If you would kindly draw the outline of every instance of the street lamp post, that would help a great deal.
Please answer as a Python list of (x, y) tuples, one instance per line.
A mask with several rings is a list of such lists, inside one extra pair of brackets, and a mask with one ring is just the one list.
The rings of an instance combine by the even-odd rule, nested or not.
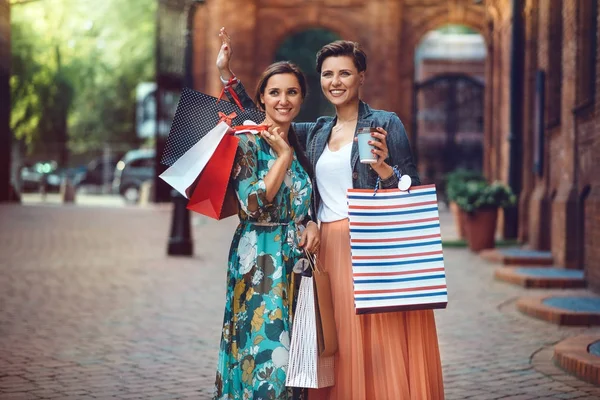
[[(165, 108), (165, 99), (168, 92), (179, 92), (182, 86), (194, 87), (192, 68), (193, 42), (193, 27), (194, 15), (197, 8), (204, 1), (174, 0), (159, 0), (157, 19), (157, 44), (156, 48), (157, 82), (156, 101), (157, 109), (156, 164), (157, 177), (162, 168), (160, 162), (166, 139), (166, 132), (161, 131), (168, 125), (165, 119), (172, 120), (172, 116)], [(168, 255), (182, 255), (189, 256), (193, 254), (193, 242), (191, 232), (190, 212), (186, 208), (188, 200), (176, 191), (172, 190), (169, 194), (173, 203), (173, 209), (170, 234), (167, 250)], [(156, 177), (155, 191), (156, 201), (161, 201), (161, 185), (165, 184)]]

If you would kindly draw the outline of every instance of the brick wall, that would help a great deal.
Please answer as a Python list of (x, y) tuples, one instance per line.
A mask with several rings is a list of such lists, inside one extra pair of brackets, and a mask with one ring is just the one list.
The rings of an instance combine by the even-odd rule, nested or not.
[[(575, 97), (575, 85), (577, 73), (577, 40), (576, 36), (577, 26), (575, 21), (576, 11), (576, 2), (572, 0), (563, 0), (562, 5), (562, 82), (560, 103), (561, 117), (560, 128), (552, 131), (549, 138), (550, 184), (552, 192), (557, 191), (552, 203), (551, 249), (557, 263), (572, 268), (578, 268), (576, 254), (577, 192), (574, 165), (574, 119), (572, 111), (576, 104)], [(554, 102), (558, 100), (551, 95), (547, 100)], [(555, 27), (553, 24), (550, 28), (550, 35)]]
[(529, 207), (535, 187), (535, 178), (532, 167), (534, 158), (533, 149), (534, 145), (535, 121), (535, 114), (536, 72), (538, 67), (537, 56), (538, 42), (539, 0), (528, 0), (525, 5), (524, 21), (525, 25), (525, 41), (524, 80), (523, 122), (522, 159), (524, 168), (522, 170), (522, 186), (518, 209), (519, 224), (518, 237), (519, 241), (526, 242), (529, 240), (529, 220), (531, 217), (530, 207)]
[[(484, 172), (489, 181), (499, 180), (508, 183), (508, 167), (509, 147), (508, 143), (509, 121), (510, 55), (511, 25), (510, 1), (498, 0), (490, 3), (490, 7), (486, 8), (489, 25), (489, 30), (488, 34), (490, 38), (489, 49), (488, 67), (486, 75), (487, 107), (485, 117), (487, 121), (484, 136)], [(504, 217), (501, 212), (498, 219), (498, 233), (502, 234), (504, 223)]]
[(485, 76), (485, 60), (455, 60), (433, 59), (424, 59), (418, 68), (417, 81), (424, 81), (439, 74), (459, 73), (468, 75), (483, 81)]
[[(529, 245), (533, 248), (541, 250), (550, 250), (551, 246), (550, 240), (553, 215), (550, 211), (552, 190), (549, 183), (549, 174), (550, 166), (548, 141), (553, 132), (561, 129), (554, 121), (552, 129), (545, 123), (543, 165), (543, 177), (535, 176), (532, 180), (532, 189), (529, 204), (529, 219), (527, 223), (527, 238)], [(537, 38), (536, 50), (527, 48), (526, 53), (526, 59), (535, 59), (538, 68), (546, 73), (546, 79), (545, 90), (547, 94), (544, 108), (545, 122), (554, 119), (549, 117), (557, 113), (553, 111), (554, 103), (548, 99), (556, 90), (552, 81), (561, 75), (562, 64), (550, 72), (549, 65), (560, 61), (562, 57), (561, 52), (550, 52), (550, 48), (560, 48), (562, 44), (562, 36), (550, 35), (551, 20), (556, 18), (551, 15), (552, 12), (562, 15), (560, 7), (551, 8), (549, 2), (542, 1), (537, 4), (537, 32), (532, 32)], [(533, 109), (535, 100), (534, 93), (535, 88), (528, 86), (525, 93), (526, 97), (526, 108)], [(536, 17), (533, 12), (526, 17), (526, 24), (533, 25), (531, 19)], [(525, 153), (532, 153), (533, 149), (525, 148)], [(525, 130), (529, 135), (533, 136), (533, 130)], [(559, 56), (558, 60), (549, 58)], [(537, 51), (532, 55), (530, 51)]]
[(386, 0), (365, 2), (361, 0), (264, 0), (260, 1), (234, 0), (212, 0), (205, 3), (204, 9), (197, 14), (196, 22), (202, 24), (194, 33), (194, 72), (198, 82), (204, 82), (203, 89), (212, 94), (218, 94), (221, 88), (214, 62), (219, 46), (217, 34), (221, 26), (226, 26), (234, 41), (234, 59), (232, 67), (248, 88), (253, 88), (259, 75), (273, 60), (278, 47), (288, 36), (313, 28), (327, 29), (346, 39), (359, 41), (369, 56), (368, 80), (362, 92), (362, 98), (374, 107), (396, 112), (406, 126), (410, 139), (413, 116), (414, 51), (420, 39), (429, 31), (449, 23), (464, 24), (484, 33), (485, 29), (484, 6), (467, 1), (437, 1), (424, 4), (422, 0)]
[[(523, 169), (522, 173), (524, 189), (520, 201), (519, 238), (534, 249), (551, 249), (557, 264), (569, 268), (585, 269), (590, 286), (595, 290), (600, 291), (600, 223), (600, 163), (597, 156), (600, 150), (600, 106), (596, 100), (584, 101), (590, 87), (596, 87), (595, 96), (600, 92), (600, 56), (595, 54), (595, 77), (591, 78), (585, 67), (592, 64), (589, 32), (596, 36), (596, 42), (600, 43), (598, 23), (594, 29), (586, 16), (598, 17), (598, 7), (593, 11), (592, 2), (579, 2), (575, 0), (558, 0), (551, 2), (536, 0), (526, 0), (524, 13), (526, 42), (524, 74)], [(490, 1), (495, 7), (493, 15), (493, 51), (491, 108), (494, 112), (489, 141), (492, 145), (501, 146), (509, 127), (496, 119), (506, 117), (507, 93), (501, 86), (508, 87), (506, 64), (497, 58), (508, 57), (506, 50), (509, 45), (510, 29), (505, 29), (511, 5), (500, 1)], [(532, 173), (534, 136), (535, 72), (539, 69), (546, 73), (545, 124), (544, 170), (541, 177)], [(493, 148), (487, 162), (490, 169), (488, 175), (493, 178), (505, 176), (508, 166), (503, 149)]]
[[(586, 130), (582, 130), (577, 144), (581, 154), (579, 166), (581, 170), (580, 186), (582, 187), (582, 194), (585, 195), (586, 190), (590, 190), (583, 202), (584, 209), (583, 222), (583, 264), (590, 287), (600, 293), (600, 245), (600, 206), (600, 163), (598, 155), (600, 151), (600, 97), (600, 51), (596, 51), (596, 61), (595, 88), (596, 98), (593, 107), (595, 112), (593, 121)], [(600, 29), (596, 29), (596, 43), (600, 44)], [(600, 28), (600, 13), (598, 13), (596, 26)], [(600, 9), (600, 1), (597, 8)]]

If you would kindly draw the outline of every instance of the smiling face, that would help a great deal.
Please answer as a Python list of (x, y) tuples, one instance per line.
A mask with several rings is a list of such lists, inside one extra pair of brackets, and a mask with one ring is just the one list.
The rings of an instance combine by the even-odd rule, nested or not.
[(261, 102), (264, 106), (265, 112), (268, 118), (277, 125), (285, 125), (291, 123), (298, 114), (303, 100), (301, 88), (297, 77), (292, 73), (284, 73), (271, 76), (267, 82), (264, 91), (260, 97)]
[(359, 89), (364, 79), (364, 72), (359, 72), (350, 56), (332, 56), (325, 59), (322, 65), (320, 82), (322, 90), (327, 99), (335, 106), (340, 106), (357, 100), (359, 96)]

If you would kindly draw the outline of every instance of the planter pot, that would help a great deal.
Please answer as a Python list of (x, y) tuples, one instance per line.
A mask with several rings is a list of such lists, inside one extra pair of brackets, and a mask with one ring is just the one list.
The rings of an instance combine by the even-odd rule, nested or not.
[(459, 208), (459, 219), (464, 235), (463, 239), (468, 243), (469, 239), (469, 233), (467, 221), (467, 218), (469, 214), (465, 211)]
[(465, 239), (467, 238), (464, 221), (464, 216), (460, 215), (464, 213), (458, 206), (455, 202), (450, 202), (449, 207), (453, 216), (457, 234), (460, 239)]
[(478, 252), (485, 249), (495, 248), (495, 237), (498, 212), (497, 208), (489, 209), (481, 209), (466, 215), (465, 221), (466, 223), (466, 229), (468, 236), (468, 242), (470, 250), (474, 252)]

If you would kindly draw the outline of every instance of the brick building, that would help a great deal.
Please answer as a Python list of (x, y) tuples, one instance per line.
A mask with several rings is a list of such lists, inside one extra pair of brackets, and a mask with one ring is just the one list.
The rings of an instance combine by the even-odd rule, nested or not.
[[(379, 0), (375, 1), (353, 0), (207, 0), (196, 11), (194, 18), (194, 49), (193, 72), (196, 87), (217, 95), (222, 88), (213, 62), (220, 44), (216, 35), (220, 27), (225, 25), (234, 39), (235, 53), (233, 67), (248, 89), (252, 90), (261, 71), (274, 60), (279, 48), (288, 38), (315, 28), (330, 31), (335, 36), (360, 42), (370, 58), (367, 74), (367, 83), (363, 88), (363, 98), (374, 107), (394, 111), (399, 115), (407, 128), (412, 141), (416, 144), (415, 108), (417, 103), (414, 90), (418, 66), (414, 63), (418, 47), (428, 33), (447, 24), (465, 25), (483, 35), (485, 28), (485, 6), (469, 0)], [(432, 63), (425, 63), (425, 75), (440, 67), (446, 71), (471, 71), (474, 76), (482, 75), (481, 61), (449, 64), (439, 59), (436, 66)], [(428, 168), (423, 164), (423, 174)]]
[(521, 98), (522, 116), (512, 128), (508, 101), (510, 97), (510, 69), (511, 41), (515, 21), (509, 0), (488, 0), (486, 6), (489, 44), (491, 52), (487, 67), (487, 76), (491, 85), (487, 85), (486, 142), (485, 169), (489, 177), (510, 181), (510, 134), (515, 134), (519, 151), (518, 185), (522, 187), (519, 201), (518, 238), (532, 248), (551, 250), (556, 264), (569, 268), (584, 269), (589, 284), (595, 291), (600, 291), (600, 248), (596, 245), (600, 240), (600, 158), (600, 137), (598, 133), (600, 104), (595, 97), (600, 91), (600, 64), (596, 47), (598, 40), (598, 0), (525, 0), (518, 2), (522, 7), (522, 47), (511, 48), (523, 61), (518, 67), (522, 78)]
[(590, 285), (600, 292), (600, 247), (593, 245), (600, 241), (600, 167), (599, 163), (600, 137), (597, 133), (600, 102), (595, 101), (600, 75), (596, 44), (598, 40), (598, 0), (400, 0), (206, 0), (195, 12), (193, 39), (194, 46), (193, 71), (196, 88), (217, 94), (221, 85), (213, 64), (219, 45), (216, 32), (225, 25), (235, 40), (235, 71), (249, 88), (253, 87), (260, 72), (273, 60), (279, 46), (287, 37), (311, 28), (326, 29), (345, 39), (358, 40), (369, 54), (369, 69), (362, 97), (373, 106), (396, 112), (407, 127), (414, 146), (415, 92), (415, 50), (426, 33), (446, 24), (462, 24), (482, 34), (487, 48), (485, 63), (484, 140), (483, 168), (488, 178), (508, 182), (520, 193), (518, 212), (501, 217), (500, 230), (508, 237), (516, 236), (530, 248), (551, 250), (557, 265), (585, 269)]

